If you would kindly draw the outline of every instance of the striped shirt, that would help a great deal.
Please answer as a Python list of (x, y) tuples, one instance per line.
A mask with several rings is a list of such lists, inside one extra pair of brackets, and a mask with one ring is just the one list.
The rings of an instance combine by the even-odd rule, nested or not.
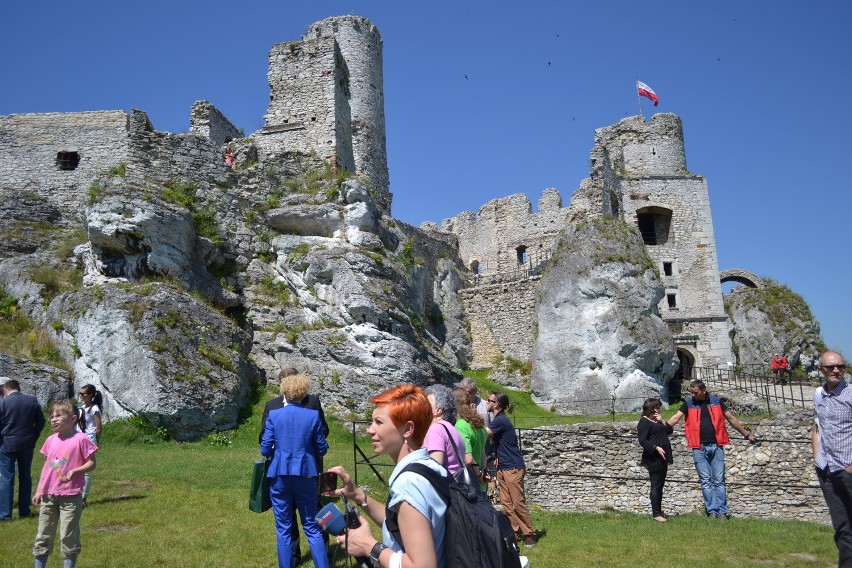
[(815, 464), (818, 469), (836, 473), (844, 469), (852, 463), (852, 389), (845, 380), (841, 380), (839, 384), (832, 390), (827, 392), (823, 386), (817, 388), (814, 394), (814, 402), (819, 433), (819, 444)]

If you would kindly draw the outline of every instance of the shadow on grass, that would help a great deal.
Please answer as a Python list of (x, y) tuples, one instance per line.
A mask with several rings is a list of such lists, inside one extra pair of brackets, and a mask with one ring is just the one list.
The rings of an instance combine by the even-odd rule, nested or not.
[(109, 497), (105, 497), (97, 500), (93, 500), (89, 501), (89, 506), (96, 504), (101, 504), (119, 502), (145, 499), (148, 497), (145, 495), (121, 495), (119, 496)]

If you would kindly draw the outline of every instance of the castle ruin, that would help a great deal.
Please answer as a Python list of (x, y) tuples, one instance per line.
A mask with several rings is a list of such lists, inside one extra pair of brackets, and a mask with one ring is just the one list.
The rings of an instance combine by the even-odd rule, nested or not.
[(465, 212), (443, 221), (442, 228), (459, 236), (459, 255), (475, 275), (472, 287), (461, 292), (471, 324), (474, 347), (473, 366), (489, 367), (497, 356), (504, 355), (527, 361), (531, 355), (535, 326), (533, 307), (540, 273), (552, 255), (561, 232), (571, 220), (589, 216), (620, 216), (637, 227), (666, 287), (665, 295), (657, 310), (674, 335), (683, 372), (694, 366), (709, 367), (725, 366), (734, 361), (729, 334), (730, 324), (724, 310), (708, 190), (705, 178), (687, 171), (681, 121), (675, 114), (657, 114), (648, 123), (640, 116), (625, 118), (613, 126), (597, 129), (591, 157), (591, 177), (582, 182), (569, 207), (562, 207), (560, 194), (551, 188), (544, 191), (535, 213), (525, 195), (520, 194), (489, 201), (477, 213)]
[[(35, 197), (57, 209), (56, 222), (73, 226), (92, 197), (93, 183), (114, 168), (126, 168), (127, 178), (162, 182), (180, 178), (202, 182), (212, 195), (218, 188), (240, 188), (246, 195), (258, 186), (250, 171), (253, 163), (271, 163), (298, 154), (356, 174), (366, 185), (379, 216), (390, 216), (391, 200), (386, 150), (381, 35), (369, 19), (353, 16), (329, 18), (309, 26), (301, 40), (276, 44), (269, 51), (270, 99), (263, 128), (246, 137), (209, 101), (197, 101), (191, 109), (189, 134), (158, 132), (142, 110), (0, 115), (0, 141), (8, 153), (0, 168), (0, 193)], [(477, 213), (465, 212), (443, 221), (441, 227), (427, 223), (419, 230), (407, 226), (407, 238), (431, 239), (456, 252), (468, 273), (464, 289), (458, 291), (469, 326), (473, 367), (489, 367), (498, 355), (530, 360), (536, 331), (535, 308), (541, 277), (565, 228), (572, 222), (587, 216), (620, 217), (637, 227), (667, 290), (657, 309), (675, 337), (682, 368), (724, 366), (733, 361), (728, 321), (724, 309), (706, 179), (687, 170), (681, 121), (675, 114), (657, 114), (649, 121), (637, 115), (596, 131), (589, 175), (565, 208), (558, 190), (545, 189), (535, 210), (523, 193), (489, 201)], [(231, 240), (218, 261), (238, 275), (229, 280), (240, 291), (248, 279), (243, 276), (258, 256), (258, 237), (249, 233), (238, 216), (249, 199), (234, 197), (219, 218), (221, 231)], [(386, 310), (380, 334), (430, 319), (433, 331), (444, 328), (443, 315), (423, 302), (405, 314)], [(352, 239), (333, 229), (345, 220), (336, 210), (322, 220), (323, 231), (308, 236), (354, 244)], [(372, 251), (403, 249), (403, 241), (371, 237), (355, 244)], [(222, 159), (226, 145), (236, 152), (235, 169), (228, 168)], [(363, 207), (361, 222), (377, 235), (379, 222), (366, 222), (372, 214)], [(430, 291), (432, 283), (422, 276), (413, 288)], [(289, 251), (282, 251), (276, 263), (283, 272)], [(274, 359), (282, 365), (289, 344)], [(373, 324), (365, 312), (360, 319), (364, 325)], [(248, 173), (238, 181), (239, 167)]]

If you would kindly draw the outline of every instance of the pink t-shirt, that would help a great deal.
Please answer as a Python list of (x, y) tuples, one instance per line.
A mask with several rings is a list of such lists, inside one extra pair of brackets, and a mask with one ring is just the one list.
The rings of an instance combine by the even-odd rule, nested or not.
[(444, 420), (438, 422), (430, 425), (425, 438), (424, 445), (428, 452), (435, 451), (439, 451), (444, 452), (444, 465), (451, 475), (454, 474), (461, 469), (461, 464), (458, 459), (452, 444), (446, 434), (448, 429), (456, 445), (463, 458), (465, 450), (464, 440), (452, 424)]
[(80, 467), (97, 451), (97, 447), (84, 433), (76, 432), (73, 436), (62, 440), (58, 434), (53, 434), (46, 439), (40, 451), (46, 458), (39, 481), (38, 492), (43, 495), (74, 495), (82, 493), (85, 483), (85, 478), (83, 474), (76, 474), (71, 481), (61, 482), (59, 476), (65, 477), (70, 470)]

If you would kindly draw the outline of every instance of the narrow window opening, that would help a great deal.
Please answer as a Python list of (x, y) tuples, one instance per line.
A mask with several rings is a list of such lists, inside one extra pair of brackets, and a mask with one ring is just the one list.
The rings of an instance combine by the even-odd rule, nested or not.
[(69, 171), (74, 170), (78, 167), (80, 158), (78, 152), (57, 152), (56, 164), (59, 169), (65, 171)]
[(516, 248), (517, 260), (518, 264), (526, 264), (527, 260), (527, 246), (522, 245)]
[(672, 309), (677, 308), (676, 298), (676, 294), (668, 294), (666, 295), (668, 306), (668, 307)]
[(663, 262), (663, 271), (665, 276), (672, 276), (673, 274), (673, 263), (671, 262)]

